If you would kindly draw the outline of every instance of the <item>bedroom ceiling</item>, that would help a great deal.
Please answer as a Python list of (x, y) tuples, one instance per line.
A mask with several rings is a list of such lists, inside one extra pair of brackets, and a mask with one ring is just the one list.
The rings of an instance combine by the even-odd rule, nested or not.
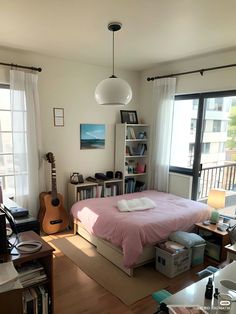
[(123, 25), (122, 30), (115, 34), (116, 67), (127, 69), (138, 70), (149, 68), (153, 65), (158, 63), (180, 59), (221, 50), (231, 49), (236, 46), (236, 0), (230, 0), (225, 1), (219, 0), (37, 0), (0, 0), (0, 46), (20, 49), (73, 60), (78, 60), (85, 63), (107, 66), (111, 66), (112, 33), (107, 30), (107, 24), (112, 21), (120, 21)]

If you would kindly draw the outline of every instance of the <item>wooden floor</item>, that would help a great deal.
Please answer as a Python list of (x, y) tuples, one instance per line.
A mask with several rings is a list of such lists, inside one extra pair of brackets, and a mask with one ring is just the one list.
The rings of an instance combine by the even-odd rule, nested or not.
[[(111, 313), (118, 314), (129, 314), (133, 313), (138, 314), (153, 314), (157, 309), (157, 303), (149, 296), (141, 300), (130, 306), (126, 306), (116, 297), (106, 290), (95, 281), (89, 277), (76, 265), (60, 251), (56, 250), (54, 254), (54, 285), (55, 307), (55, 314), (78, 314), (86, 313), (107, 314)], [(205, 263), (204, 265), (195, 267), (172, 280), (170, 285), (167, 289), (169, 292), (174, 293), (193, 283), (199, 279), (196, 275), (197, 272), (206, 267), (210, 263)], [(45, 241), (50, 241), (51, 236), (44, 237)]]

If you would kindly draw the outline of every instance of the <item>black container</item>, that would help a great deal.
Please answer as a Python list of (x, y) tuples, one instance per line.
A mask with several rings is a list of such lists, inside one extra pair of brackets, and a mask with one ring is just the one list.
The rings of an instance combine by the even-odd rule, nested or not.
[(208, 281), (207, 286), (206, 284), (205, 297), (207, 299), (212, 299), (213, 295), (213, 287), (212, 278), (209, 278)]

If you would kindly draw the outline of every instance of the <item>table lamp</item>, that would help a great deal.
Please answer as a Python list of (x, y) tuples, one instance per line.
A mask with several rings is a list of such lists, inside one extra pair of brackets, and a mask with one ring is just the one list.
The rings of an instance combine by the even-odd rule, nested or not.
[(211, 224), (215, 224), (219, 222), (220, 213), (217, 210), (225, 207), (225, 198), (226, 194), (225, 190), (221, 189), (211, 189), (209, 192), (207, 204), (212, 208), (211, 214), (210, 221)]

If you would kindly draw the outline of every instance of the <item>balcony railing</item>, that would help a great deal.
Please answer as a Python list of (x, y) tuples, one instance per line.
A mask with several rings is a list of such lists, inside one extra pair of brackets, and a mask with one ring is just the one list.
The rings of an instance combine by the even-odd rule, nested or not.
[(231, 163), (227, 165), (226, 165), (210, 167), (202, 169), (201, 172), (199, 180), (198, 199), (202, 199), (207, 197), (210, 189), (214, 188), (218, 188), (226, 190), (236, 191), (236, 163)]

